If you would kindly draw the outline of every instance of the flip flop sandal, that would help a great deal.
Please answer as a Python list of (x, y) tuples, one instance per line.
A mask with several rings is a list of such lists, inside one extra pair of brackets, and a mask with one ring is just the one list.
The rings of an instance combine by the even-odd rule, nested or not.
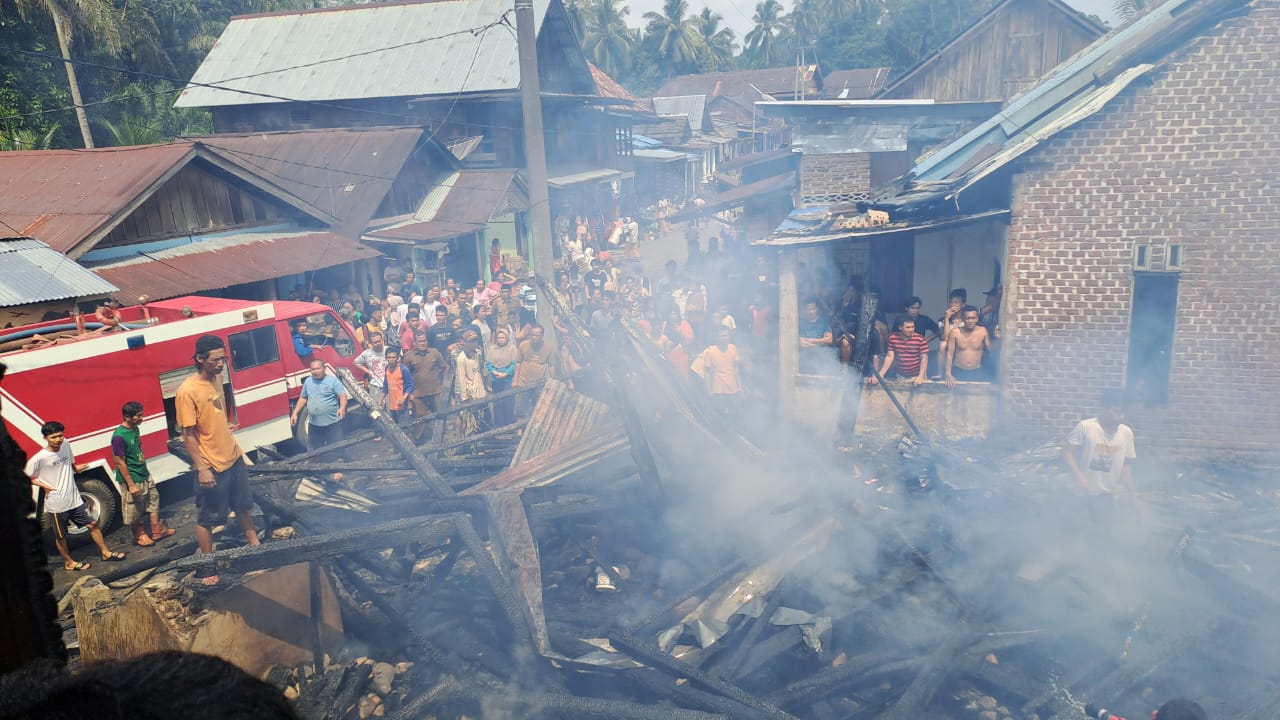
[(120, 562), (126, 560), (126, 554), (122, 552), (115, 552), (110, 555), (102, 558), (103, 561), (110, 562)]
[(85, 562), (78, 562), (71, 566), (66, 566), (64, 563), (64, 569), (69, 572), (80, 572), (87, 571), (91, 567), (89, 563)]

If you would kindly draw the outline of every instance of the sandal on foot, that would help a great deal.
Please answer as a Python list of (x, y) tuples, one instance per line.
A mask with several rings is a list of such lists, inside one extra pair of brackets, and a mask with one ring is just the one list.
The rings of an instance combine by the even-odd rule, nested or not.
[(122, 552), (114, 552), (109, 555), (101, 557), (103, 561), (112, 562), (120, 562), (126, 559), (126, 554)]
[(77, 562), (71, 565), (64, 564), (64, 569), (69, 572), (81, 572), (86, 571), (92, 566), (86, 562)]

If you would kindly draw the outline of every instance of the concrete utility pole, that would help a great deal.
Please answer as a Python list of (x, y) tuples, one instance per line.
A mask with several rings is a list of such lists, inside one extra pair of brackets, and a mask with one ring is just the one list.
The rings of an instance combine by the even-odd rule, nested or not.
[[(537, 276), (545, 281), (547, 287), (555, 287), (554, 267), (546, 156), (541, 107), (540, 85), (536, 44), (536, 21), (532, 0), (515, 0), (525, 159), (529, 189), (531, 228), (531, 260)], [(538, 320), (545, 328), (546, 341), (556, 344), (555, 334), (549, 326), (552, 311), (542, 289), (538, 289)]]

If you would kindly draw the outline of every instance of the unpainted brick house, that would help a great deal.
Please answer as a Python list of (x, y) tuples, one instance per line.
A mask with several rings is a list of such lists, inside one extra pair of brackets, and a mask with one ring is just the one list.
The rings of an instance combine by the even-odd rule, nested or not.
[[(805, 252), (820, 249), (830, 257), (846, 248), (867, 247), (872, 281), (894, 282), (893, 272), (875, 273), (907, 241), (948, 232), (956, 242), (984, 242), (994, 247), (998, 264), (986, 278), (1004, 285), (996, 381), (988, 387), (948, 389), (932, 384), (906, 392), (908, 404), (953, 410), (999, 434), (1062, 435), (1079, 419), (1095, 412), (1102, 389), (1124, 388), (1137, 403), (1128, 412), (1143, 454), (1172, 458), (1271, 451), (1280, 414), (1280, 329), (1269, 322), (1280, 310), (1280, 89), (1279, 0), (1167, 0), (1058, 67), (1004, 108), (1000, 114), (920, 162), (901, 181), (848, 214), (871, 208), (889, 212), (889, 225), (833, 232), (838, 217), (802, 233), (780, 234), (759, 244), (780, 249), (783, 336), (797, 311), (786, 302), (804, 280)], [(810, 381), (796, 374), (783, 397), (803, 413)], [(794, 334), (780, 341), (784, 384), (795, 367)], [(932, 416), (942, 433), (960, 434), (940, 411)], [(885, 304), (899, 302), (886, 288)]]

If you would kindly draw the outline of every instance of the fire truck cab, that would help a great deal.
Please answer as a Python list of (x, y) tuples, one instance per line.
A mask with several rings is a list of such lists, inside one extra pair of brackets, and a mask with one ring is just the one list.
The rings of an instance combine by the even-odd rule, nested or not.
[(106, 532), (117, 524), (119, 497), (111, 456), (111, 435), (122, 420), (121, 409), (126, 401), (141, 402), (146, 417), (139, 430), (151, 475), (158, 483), (179, 476), (190, 477), (188, 464), (169, 452), (169, 441), (182, 435), (176, 421), (174, 398), (180, 382), (195, 372), (193, 355), (198, 336), (214, 333), (226, 342), (228, 356), (223, 381), (228, 417), (241, 447), (248, 451), (295, 438), (289, 417), (312, 358), (302, 359), (295, 349), (292, 325), (301, 318), (308, 322), (304, 344), (318, 346), (313, 355), (331, 368), (351, 368), (359, 349), (353, 328), (325, 305), (281, 300), (261, 302), (189, 296), (118, 309), (119, 329), (107, 330), (90, 315), (0, 331), (0, 360), (9, 368), (0, 389), (0, 412), (9, 432), (29, 455), (44, 447), (40, 426), (53, 419), (62, 423), (78, 463), (90, 463), (94, 467), (76, 477), (89, 510)]

